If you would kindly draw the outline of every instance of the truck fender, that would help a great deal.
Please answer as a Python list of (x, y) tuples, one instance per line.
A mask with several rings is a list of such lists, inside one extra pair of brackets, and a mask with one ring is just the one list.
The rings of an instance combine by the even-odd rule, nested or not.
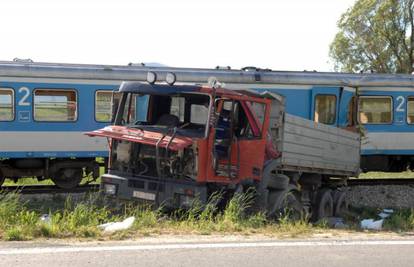
[(283, 174), (274, 173), (273, 171), (278, 169), (280, 165), (280, 161), (278, 160), (272, 160), (266, 164), (264, 168), (262, 178), (260, 183), (263, 190), (264, 189), (280, 189), (282, 190), (287, 188), (290, 180), (289, 177)]

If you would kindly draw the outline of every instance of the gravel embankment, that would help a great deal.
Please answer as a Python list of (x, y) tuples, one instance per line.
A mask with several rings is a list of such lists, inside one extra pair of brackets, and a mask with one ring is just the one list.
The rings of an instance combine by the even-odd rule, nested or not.
[(392, 185), (379, 185), (377, 186), (355, 186), (350, 188), (347, 194), (347, 198), (350, 204), (351, 205), (357, 207), (390, 208), (414, 208), (414, 186)]
[[(385, 208), (414, 208), (414, 186), (405, 185), (379, 185), (375, 186), (357, 186), (349, 187), (349, 191), (347, 193), (347, 198), (351, 206), (360, 207)], [(63, 201), (67, 198), (67, 194), (35, 194), (33, 195), (22, 195), (21, 199), (25, 201), (35, 202), (54, 201)], [(84, 199), (86, 193), (79, 193), (71, 195), (72, 200), (76, 202)]]

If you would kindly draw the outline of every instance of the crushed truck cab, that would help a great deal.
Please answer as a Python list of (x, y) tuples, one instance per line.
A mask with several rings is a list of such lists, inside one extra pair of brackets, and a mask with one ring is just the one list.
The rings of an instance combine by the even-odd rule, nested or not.
[[(231, 90), (189, 85), (169, 85), (132, 82), (123, 82), (119, 90), (121, 98), (114, 113), (114, 125), (88, 133), (91, 136), (107, 137), (110, 145), (109, 172), (102, 176), (102, 188), (105, 193), (123, 199), (137, 199), (149, 201), (165, 207), (177, 208), (189, 206), (197, 197), (204, 204), (211, 194), (219, 190), (230, 192), (241, 192), (254, 186), (258, 194), (258, 203), (270, 214), (275, 214), (280, 210), (293, 191), (298, 212), (315, 210), (320, 198), (320, 192), (332, 187), (332, 179), (345, 181), (348, 176), (355, 175), (359, 169), (359, 136), (354, 133), (291, 116), (284, 113), (284, 100), (281, 96), (265, 92), (261, 94), (246, 90)], [(333, 200), (335, 192), (330, 192)], [(332, 211), (335, 204), (332, 199)]]

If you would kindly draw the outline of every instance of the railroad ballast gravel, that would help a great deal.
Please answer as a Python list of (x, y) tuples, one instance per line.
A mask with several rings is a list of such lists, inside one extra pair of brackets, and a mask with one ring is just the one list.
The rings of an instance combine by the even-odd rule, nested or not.
[(350, 187), (347, 193), (347, 198), (351, 206), (358, 207), (386, 208), (414, 208), (414, 187), (409, 185), (377, 185), (375, 186), (356, 186)]

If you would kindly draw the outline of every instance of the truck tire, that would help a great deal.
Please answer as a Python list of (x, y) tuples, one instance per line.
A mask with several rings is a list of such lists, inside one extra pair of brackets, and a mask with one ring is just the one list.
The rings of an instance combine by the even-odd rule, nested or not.
[(66, 169), (60, 169), (57, 171), (52, 179), (55, 184), (60, 188), (65, 189), (72, 189), (78, 186), (80, 183), (83, 177), (83, 170), (80, 168), (68, 168)]
[(333, 201), (332, 192), (329, 188), (323, 188), (318, 192), (317, 196), (312, 213), (312, 220), (315, 222), (328, 217), (332, 217), (333, 215), (334, 209), (334, 205)]
[(272, 189), (276, 189), (283, 190), (288, 188), (289, 182), (290, 181), (289, 177), (283, 174), (276, 174), (270, 173), (269, 178), (267, 182), (267, 188)]
[(303, 206), (298, 195), (297, 189), (290, 185), (287, 189), (283, 190), (271, 190), (269, 193), (268, 199), (267, 214), (268, 218), (277, 220), (283, 217), (287, 216), (291, 220), (299, 220), (305, 218), (305, 211)]
[(346, 198), (346, 191), (339, 190), (335, 190), (333, 195), (334, 207), (334, 216), (338, 217), (342, 217), (346, 216), (349, 210), (349, 203), (347, 199)]
[(2, 172), (0, 170), (0, 185), (1, 187), (5, 180), (5, 177), (4, 177)]

